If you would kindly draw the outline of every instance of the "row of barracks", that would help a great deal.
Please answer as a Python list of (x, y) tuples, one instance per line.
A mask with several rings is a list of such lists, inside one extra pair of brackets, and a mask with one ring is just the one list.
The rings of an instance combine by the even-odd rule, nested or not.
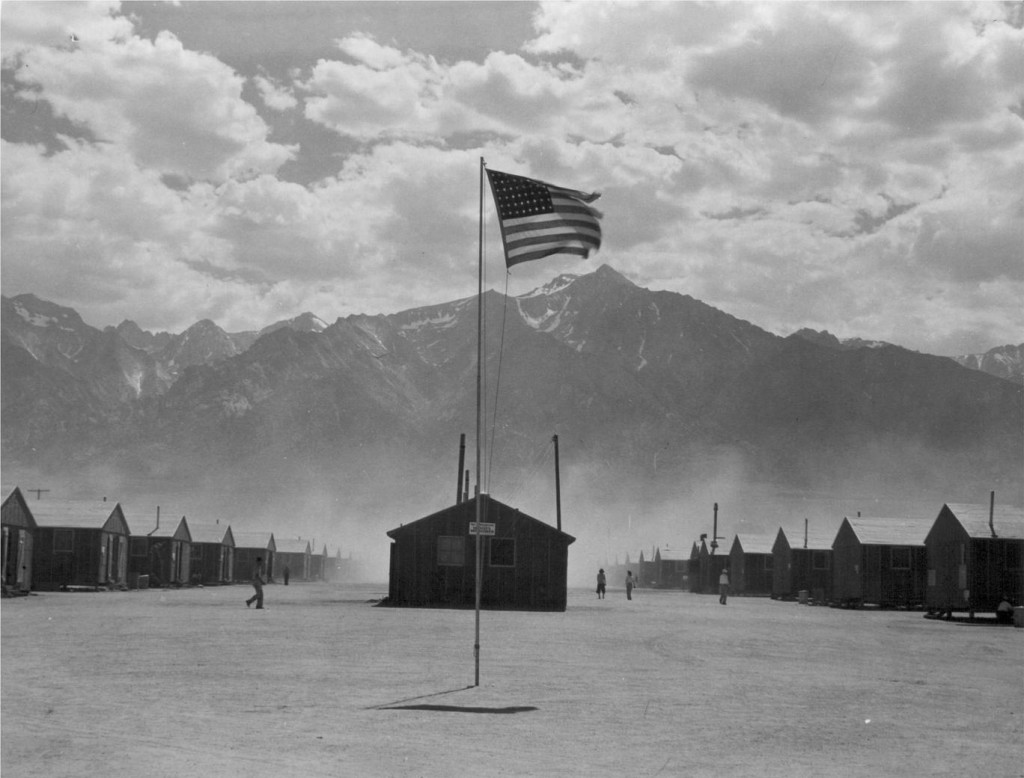
[(309, 540), (289, 537), (275, 538), (274, 532), (234, 530), (229, 524), (189, 521), (184, 515), (168, 521), (157, 508), (155, 527), (144, 534), (132, 533), (121, 503), (102, 501), (27, 500), (17, 486), (2, 503), (2, 582), (5, 593), (78, 589), (163, 587), (190, 585), (219, 585), (250, 581), (257, 556), (264, 559), (269, 580), (282, 581), (286, 571), (293, 581), (332, 580), (341, 574), (346, 563), (338, 551), (331, 557), (325, 544), (318, 554)]
[(815, 527), (805, 520), (802, 526), (780, 527), (774, 536), (735, 534), (728, 554), (715, 554), (704, 539), (694, 543), (688, 556), (652, 549), (648, 557), (642, 551), (631, 564), (628, 554), (625, 563), (608, 566), (609, 582), (620, 586), (628, 568), (643, 586), (688, 590), (695, 593), (717, 593), (721, 570), (728, 567), (731, 593), (851, 607), (863, 605), (924, 609), (938, 613), (994, 611), (1004, 596), (1015, 605), (1024, 605), (1024, 510), (991, 504), (944, 504), (935, 519), (856, 517), (843, 519), (837, 527)]

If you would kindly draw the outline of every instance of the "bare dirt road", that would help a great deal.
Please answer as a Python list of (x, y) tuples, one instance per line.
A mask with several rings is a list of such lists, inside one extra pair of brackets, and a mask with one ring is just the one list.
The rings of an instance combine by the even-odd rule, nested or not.
[(725, 607), (713, 596), (639, 590), (631, 603), (617, 590), (601, 601), (584, 590), (571, 590), (566, 613), (482, 612), (481, 685), (474, 688), (473, 611), (373, 608), (386, 587), (301, 584), (268, 587), (265, 611), (246, 609), (247, 587), (71, 594), (51, 593), (3, 602), (0, 638), (2, 708), (0, 766), (4, 777), (273, 776), (1024, 776), (1024, 629), (927, 621), (920, 613), (836, 610), (735, 596)]

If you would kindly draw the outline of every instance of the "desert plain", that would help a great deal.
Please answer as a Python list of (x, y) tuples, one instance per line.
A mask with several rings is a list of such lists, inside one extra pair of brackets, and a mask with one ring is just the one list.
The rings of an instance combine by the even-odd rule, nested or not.
[(296, 583), (267, 586), (264, 610), (245, 608), (251, 587), (239, 586), (84, 593), (44, 593), (4, 601), (0, 613), (1, 767), (4, 778), (212, 776), (918, 776), (1024, 776), (1024, 631), (980, 618), (974, 623), (925, 619), (921, 612), (817, 607), (762, 598), (733, 597), (723, 607), (714, 596), (640, 588), (631, 600), (615, 588), (601, 601), (589, 590), (571, 588), (565, 613), (481, 611), (479, 686), (476, 682), (474, 611), (378, 607), (387, 584)]

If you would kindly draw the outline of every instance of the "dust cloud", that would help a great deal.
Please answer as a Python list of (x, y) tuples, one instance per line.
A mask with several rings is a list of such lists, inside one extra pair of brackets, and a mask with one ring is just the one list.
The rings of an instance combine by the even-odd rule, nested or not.
[[(569, 550), (569, 584), (589, 587), (597, 568), (654, 553), (685, 559), (702, 534), (713, 537), (714, 505), (718, 506), (719, 553), (727, 553), (736, 533), (775, 536), (779, 527), (802, 526), (805, 518), (820, 530), (837, 529), (843, 517), (856, 514), (901, 517), (935, 517), (944, 502), (986, 502), (991, 488), (1003, 503), (1024, 503), (1020, 482), (979, 483), (977, 478), (950, 478), (950, 455), (929, 448), (872, 443), (827, 459), (812, 453), (783, 478), (743, 447), (725, 447), (662, 461), (656, 470), (646, 463), (582, 459), (569, 447), (561, 452), (560, 477), (561, 529), (576, 538)], [(26, 490), (44, 489), (39, 499), (101, 499), (122, 502), (132, 532), (148, 532), (154, 524), (156, 506), (195, 522), (224, 522), (239, 530), (269, 530), (277, 536), (310, 539), (316, 549), (351, 560), (352, 580), (377, 583), (387, 581), (390, 542), (386, 532), (452, 505), (456, 500), (458, 460), (457, 435), (429, 457), (385, 445), (311, 457), (300, 451), (267, 451), (213, 470), (199, 470), (183, 458), (155, 457), (145, 465), (92, 463), (65, 469), (7, 469), (3, 475), (4, 496), (17, 484), (31, 501), (37, 497)], [(492, 497), (555, 527), (557, 522), (555, 472), (549, 439), (537, 441), (530, 462), (488, 468), (485, 489)]]

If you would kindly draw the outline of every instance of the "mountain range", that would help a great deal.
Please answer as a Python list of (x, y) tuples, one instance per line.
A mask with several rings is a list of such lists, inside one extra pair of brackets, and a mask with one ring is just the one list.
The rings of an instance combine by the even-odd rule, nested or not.
[[(980, 354), (970, 354), (951, 357), (959, 364), (1019, 383), (1024, 379), (1024, 344), (998, 346)], [(891, 345), (886, 343), (855, 338), (840, 339), (825, 330), (820, 332), (808, 329), (803, 329), (794, 334), (809, 340), (833, 348), (846, 350), (867, 347), (877, 347)]]
[[(640, 288), (606, 264), (583, 276), (563, 275), (520, 298), (485, 292), (485, 417), (484, 489), (540, 518), (554, 511), (552, 437), (558, 435), (565, 501), (580, 528), (613, 535), (648, 522), (667, 533), (698, 527), (712, 500), (731, 506), (737, 522), (833, 507), (897, 510), (920, 500), (925, 513), (948, 501), (982, 502), (991, 490), (1020, 505), (1024, 459), (1020, 345), (957, 360), (804, 330), (784, 338), (683, 294)], [(457, 445), (461, 432), (470, 439), (467, 464), (474, 452), (477, 301), (474, 297), (387, 315), (352, 315), (327, 324), (310, 313), (251, 332), (227, 333), (209, 319), (178, 334), (147, 331), (130, 321), (103, 330), (87, 325), (75, 311), (28, 295), (2, 299), (2, 448), (5, 486), (48, 487), (95, 495), (98, 490), (153, 501), (168, 495), (243, 523), (325, 527), (388, 529), (452, 503), (458, 488)]]

